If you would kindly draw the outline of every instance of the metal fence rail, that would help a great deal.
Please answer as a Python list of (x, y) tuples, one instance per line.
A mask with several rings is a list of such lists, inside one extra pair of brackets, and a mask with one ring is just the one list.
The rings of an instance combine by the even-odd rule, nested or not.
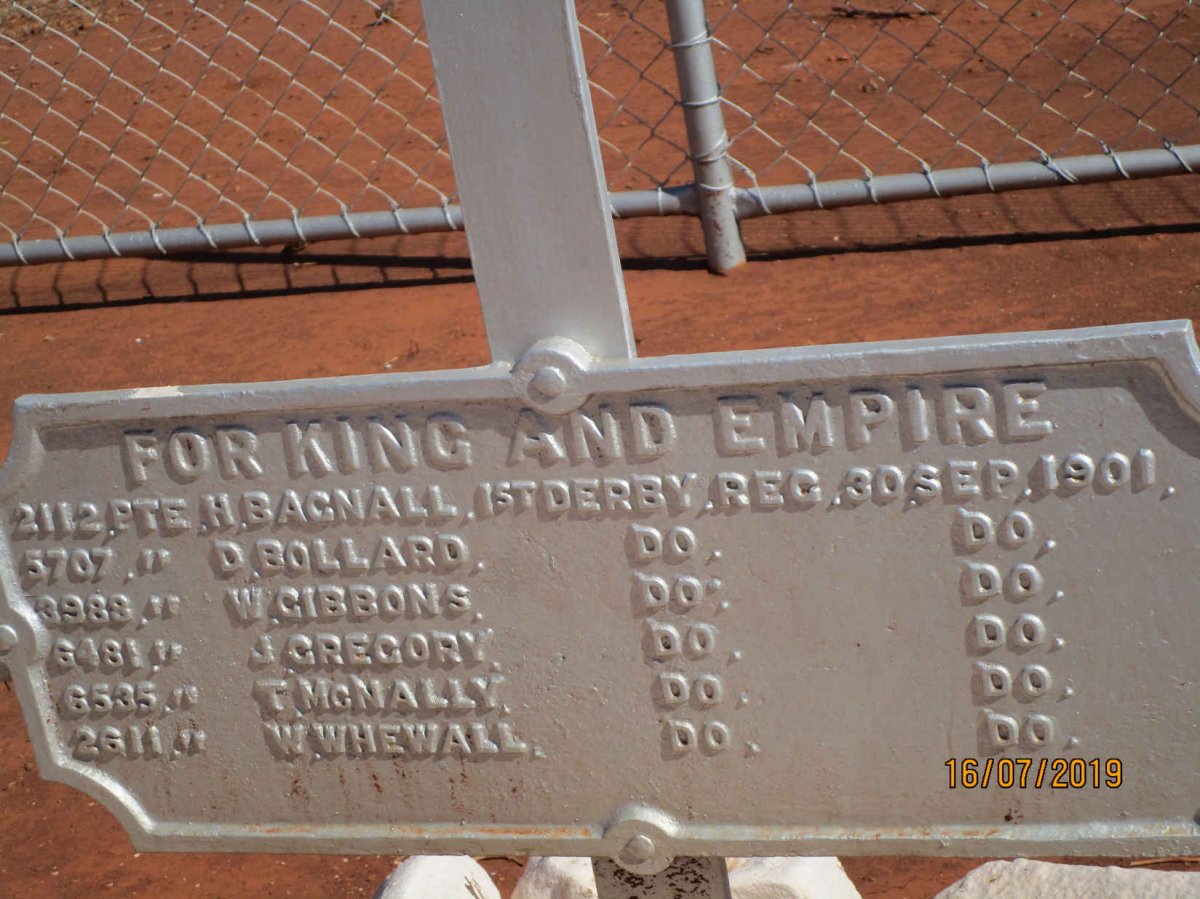
[[(1200, 28), (1192, 0), (924, 0), (649, 0), (622, 2), (584, 1), (577, 6), (614, 216), (700, 215), (713, 268), (726, 269), (742, 259), (736, 221), (750, 216), (866, 203), (1193, 172), (1200, 163)], [(0, 265), (167, 253), (457, 229), (462, 226), (418, 0), (311, 0), (235, 3), (224, 0), (12, 0), (0, 7), (0, 240)]]

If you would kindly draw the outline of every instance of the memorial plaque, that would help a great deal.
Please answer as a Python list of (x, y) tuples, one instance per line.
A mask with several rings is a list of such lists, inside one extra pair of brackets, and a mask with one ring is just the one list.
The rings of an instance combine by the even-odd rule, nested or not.
[(671, 856), (815, 853), (1158, 854), (1199, 851), (1200, 567), (1200, 376), (1187, 322), (1076, 331), (597, 362), (559, 341), (540, 345), (516, 367), (258, 385), (167, 388), (21, 399), (3, 485), (1, 651), (14, 676), (42, 775), (82, 788), (118, 816), (141, 849), (359, 852), (451, 851), (614, 856), (632, 869), (659, 870)]

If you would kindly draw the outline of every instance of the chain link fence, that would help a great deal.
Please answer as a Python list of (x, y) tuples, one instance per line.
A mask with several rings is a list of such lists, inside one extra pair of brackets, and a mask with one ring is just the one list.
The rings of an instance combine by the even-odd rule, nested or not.
[(1123, 151), (1200, 142), (1200, 71), (1196, 66), (1200, 24), (1192, 3), (1175, 0), (958, 0), (941, 4), (908, 0), (857, 0), (713, 3), (709, 7), (733, 156), (746, 186), (845, 179)]
[[(706, 197), (724, 195), (733, 218), (820, 207), (1192, 171), (1200, 162), (1200, 28), (1192, 0), (797, 0), (582, 0), (577, 9), (614, 215), (719, 214)], [(0, 0), (0, 241), (0, 265), (456, 229), (462, 224), (418, 0), (158, 0)], [(720, 89), (701, 94), (710, 68)]]
[(321, 4), (304, 0), (270, 3), (172, 0), (144, 4), (127, 0), (23, 0), (0, 4), (0, 228), (21, 241), (146, 230), (155, 246), (161, 230), (316, 217), (409, 208), (447, 208), (454, 190), (428, 49), (420, 35), (420, 23), (391, 16), (388, 7), (365, 0)]

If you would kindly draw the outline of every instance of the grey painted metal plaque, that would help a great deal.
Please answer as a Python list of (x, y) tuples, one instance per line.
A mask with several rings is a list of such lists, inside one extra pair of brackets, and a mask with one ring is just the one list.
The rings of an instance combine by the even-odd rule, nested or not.
[(675, 856), (809, 853), (1152, 854), (1200, 851), (1200, 601), (1200, 422), (1200, 379), (1190, 324), (1168, 323), (1080, 331), (597, 362), (560, 343), (543, 344), (517, 366), (422, 375), (23, 398), (4, 476), (0, 647), (12, 670), (43, 775), (82, 788), (116, 813), (143, 849), (532, 852), (609, 857), (649, 874)]

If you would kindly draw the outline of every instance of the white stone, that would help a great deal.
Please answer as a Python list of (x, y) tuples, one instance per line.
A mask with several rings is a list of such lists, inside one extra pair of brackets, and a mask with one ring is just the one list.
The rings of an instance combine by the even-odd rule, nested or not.
[(936, 899), (1008, 899), (1012, 897), (1052, 897), (1060, 899), (1191, 899), (1200, 896), (1200, 873), (1151, 871), (1142, 869), (1057, 864), (1023, 859), (1010, 861), (995, 861), (984, 864), (938, 894)]
[[(733, 899), (860, 899), (860, 895), (845, 873), (838, 859), (831, 857), (797, 858), (780, 858), (729, 859), (730, 883)], [(524, 873), (511, 899), (596, 899), (597, 892), (589, 858), (534, 857), (529, 859)]]
[(591, 865), (591, 859), (587, 857), (530, 857), (512, 895), (512, 899), (597, 899), (597, 890)]
[(736, 858), (728, 860), (732, 899), (860, 899), (860, 894), (846, 874), (837, 857), (766, 857), (762, 858)]
[(501, 899), (500, 894), (487, 872), (473, 859), (467, 856), (414, 856), (404, 861), (387, 877), (376, 893), (374, 899)]

